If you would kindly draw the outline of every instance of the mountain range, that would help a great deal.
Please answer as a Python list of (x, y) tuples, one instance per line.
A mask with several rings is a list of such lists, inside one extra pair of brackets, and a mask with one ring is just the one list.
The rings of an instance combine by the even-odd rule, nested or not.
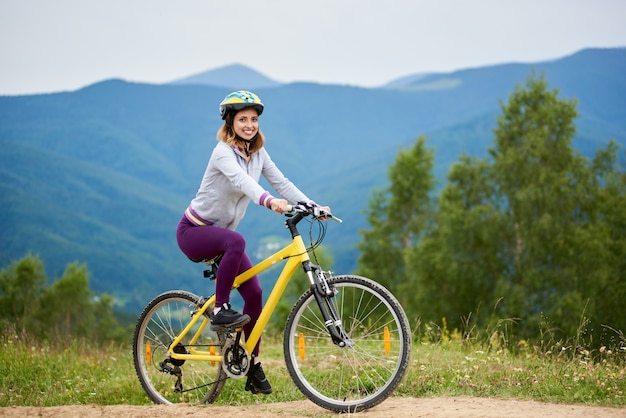
[[(218, 112), (218, 103), (231, 89), (253, 89), (262, 99), (266, 108), (259, 123), (267, 139), (266, 147), (283, 172), (314, 200), (330, 206), (344, 224), (329, 223), (325, 244), (333, 258), (333, 271), (347, 274), (356, 267), (358, 230), (366, 227), (363, 214), (373, 189), (387, 186), (386, 172), (400, 149), (410, 147), (421, 134), (435, 153), (435, 174), (443, 185), (448, 169), (462, 153), (483, 157), (492, 143), (496, 120), (514, 87), (522, 85), (531, 74), (543, 75), (562, 98), (577, 99), (579, 114), (574, 147), (589, 157), (612, 139), (626, 145), (626, 48), (586, 49), (564, 58), (530, 64), (512, 63), (444, 73), (418, 74), (401, 78), (378, 88), (308, 83), (279, 83), (249, 68), (238, 65), (220, 68), (160, 85), (107, 79), (76, 91), (36, 95), (0, 97), (0, 231), (0, 268), (31, 252), (41, 257), (51, 280), (61, 276), (66, 265), (72, 261), (87, 262), (92, 289), (114, 295), (122, 309), (136, 311), (158, 293), (171, 288), (183, 288), (198, 293), (209, 293), (213, 285), (202, 280), (202, 267), (187, 260), (177, 247), (174, 234), (177, 222), (198, 187), (221, 122)], [(253, 204), (239, 229), (248, 239), (248, 251), (254, 260), (264, 256), (272, 244), (286, 240), (282, 217)], [(271, 275), (261, 277), (265, 288), (271, 285)]]

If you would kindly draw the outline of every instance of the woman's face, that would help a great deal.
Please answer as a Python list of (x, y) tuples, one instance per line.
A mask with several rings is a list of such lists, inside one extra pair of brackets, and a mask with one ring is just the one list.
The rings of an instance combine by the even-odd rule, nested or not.
[(233, 122), (233, 129), (236, 134), (243, 139), (250, 140), (255, 137), (258, 131), (258, 116), (257, 111), (253, 108), (246, 108), (236, 113)]

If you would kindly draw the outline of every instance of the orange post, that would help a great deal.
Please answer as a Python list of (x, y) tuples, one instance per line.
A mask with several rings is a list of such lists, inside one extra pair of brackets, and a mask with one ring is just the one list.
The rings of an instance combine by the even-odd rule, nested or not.
[[(213, 341), (214, 340), (209, 340), (209, 345), (210, 343), (209, 350), (210, 355), (215, 355), (215, 347)], [(213, 366), (215, 366), (215, 362), (212, 361), (211, 364)]]
[(151, 344), (149, 340), (147, 340), (146, 343), (145, 347), (146, 361), (149, 365), (150, 364), (152, 363), (151, 348)]
[(389, 329), (386, 325), (384, 328), (384, 347), (386, 355), (388, 356), (390, 355), (391, 345), (391, 341)]
[(299, 354), (301, 361), (304, 361), (305, 359), (305, 340), (304, 335), (301, 331), (299, 334), (298, 341)]

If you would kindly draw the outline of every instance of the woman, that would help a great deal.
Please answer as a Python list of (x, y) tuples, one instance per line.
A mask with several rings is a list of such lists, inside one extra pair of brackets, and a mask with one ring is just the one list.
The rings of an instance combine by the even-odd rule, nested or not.
[[(286, 211), (288, 202), (312, 202), (309, 198), (287, 179), (273, 162), (264, 147), (265, 137), (259, 129), (258, 118), (262, 114), (264, 107), (259, 97), (248, 91), (236, 91), (226, 96), (219, 106), (221, 117), (224, 123), (217, 133), (218, 142), (212, 153), (198, 191), (178, 224), (177, 241), (182, 252), (190, 258), (196, 260), (212, 258), (222, 254), (216, 281), (216, 300), (212, 325), (217, 326), (228, 326), (244, 324), (244, 331), (248, 336), (262, 311), (262, 290), (257, 276), (237, 288), (244, 300), (243, 315), (232, 309), (230, 303), (230, 293), (235, 277), (253, 265), (245, 251), (245, 239), (235, 229), (243, 217), (250, 200), (281, 214)], [(260, 341), (252, 352), (255, 363), (246, 389), (256, 393), (270, 394), (272, 390), (258, 359)], [(258, 183), (261, 173), (282, 198), (274, 197)]]

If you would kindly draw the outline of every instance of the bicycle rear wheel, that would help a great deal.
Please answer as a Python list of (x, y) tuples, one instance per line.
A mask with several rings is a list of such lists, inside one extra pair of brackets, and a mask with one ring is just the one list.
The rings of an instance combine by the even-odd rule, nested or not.
[(402, 307), (389, 291), (372, 280), (357, 276), (338, 276), (330, 279), (328, 283), (338, 291), (333, 299), (342, 320), (342, 324), (352, 343), (344, 347), (340, 347), (332, 342), (312, 290), (305, 292), (296, 303), (287, 320), (284, 338), (284, 352), (286, 364), (292, 379), (303, 394), (313, 402), (327, 409), (337, 412), (353, 412), (368, 409), (378, 404), (388, 397), (401, 382), (409, 365), (412, 341), (409, 324)]
[[(142, 387), (153, 402), (163, 404), (190, 403), (194, 404), (212, 402), (220, 395), (227, 377), (220, 362), (181, 360), (168, 359), (167, 351), (174, 339), (189, 323), (193, 314), (198, 308), (199, 297), (191, 293), (183, 291), (168, 291), (154, 298), (144, 309), (138, 320), (135, 330), (133, 342), (133, 355), (136, 372)], [(199, 340), (190, 345), (190, 341), (203, 321), (199, 320), (194, 327), (174, 349), (175, 352), (185, 353), (194, 348), (205, 351), (220, 353), (220, 344), (217, 334), (210, 330), (210, 326), (206, 326)], [(206, 321), (209, 316), (205, 313)]]

